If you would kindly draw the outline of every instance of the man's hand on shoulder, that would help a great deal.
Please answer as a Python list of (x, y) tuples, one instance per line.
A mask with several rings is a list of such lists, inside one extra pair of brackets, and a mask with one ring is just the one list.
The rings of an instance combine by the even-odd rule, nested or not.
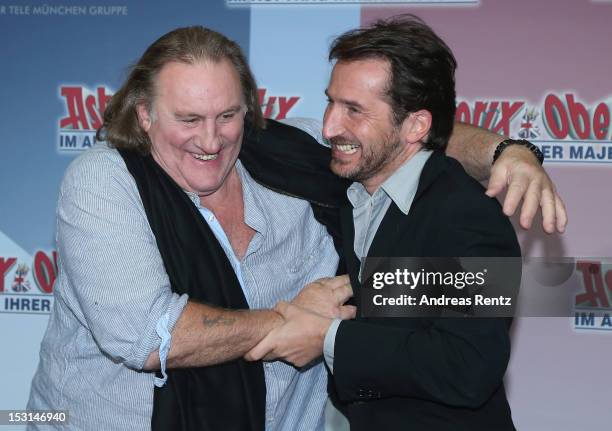
[(492, 167), (486, 194), (491, 197), (496, 196), (507, 187), (507, 192), (503, 205), (503, 212), (510, 217), (517, 209), (521, 200), (523, 200), (520, 218), (520, 225), (526, 229), (530, 229), (539, 206), (542, 211), (542, 222), (543, 230), (551, 235), (556, 231), (560, 233), (564, 232), (568, 221), (565, 205), (555, 189), (553, 182), (531, 152), (526, 148), (516, 145), (511, 145), (504, 150)]

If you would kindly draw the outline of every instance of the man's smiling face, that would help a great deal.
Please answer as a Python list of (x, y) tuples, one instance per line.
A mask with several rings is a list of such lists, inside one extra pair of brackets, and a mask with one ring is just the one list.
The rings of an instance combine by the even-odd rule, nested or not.
[(225, 180), (233, 168), (241, 148), (246, 108), (238, 74), (232, 64), (226, 60), (218, 62), (207, 61), (191, 64), (172, 62), (165, 65), (158, 74), (153, 101), (150, 111), (143, 105), (138, 106), (139, 123), (151, 139), (151, 154), (157, 162), (182, 189), (204, 196), (211, 195), (223, 187)]

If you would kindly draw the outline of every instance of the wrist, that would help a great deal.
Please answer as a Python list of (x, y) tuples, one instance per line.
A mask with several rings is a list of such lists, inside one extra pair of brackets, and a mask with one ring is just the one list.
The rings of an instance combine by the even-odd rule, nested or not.
[(536, 159), (540, 165), (543, 163), (544, 159), (543, 153), (539, 149), (539, 148), (532, 143), (526, 140), (517, 140), (508, 138), (500, 142), (496, 147), (493, 157), (493, 165), (501, 155), (508, 147), (513, 146), (518, 146), (523, 148), (530, 152)]
[(258, 313), (262, 313), (259, 315), (265, 318), (259, 320), (260, 324), (259, 324), (266, 334), (272, 330), (280, 326), (285, 322), (283, 316), (273, 309), (265, 309), (263, 310), (258, 310)]
[(321, 324), (319, 327), (318, 337), (320, 338), (321, 342), (325, 342), (324, 341), (331, 326), (333, 322), (333, 319), (330, 319), (325, 317), (321, 317)]
[(270, 310), (270, 311), (272, 315), (272, 328), (276, 328), (284, 324), (285, 320), (283, 316), (278, 312), (274, 310)]

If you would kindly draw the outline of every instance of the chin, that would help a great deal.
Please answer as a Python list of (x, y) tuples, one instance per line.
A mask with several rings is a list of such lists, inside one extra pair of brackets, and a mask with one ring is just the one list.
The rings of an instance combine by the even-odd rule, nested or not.
[(193, 181), (189, 182), (189, 186), (192, 191), (197, 194), (201, 196), (207, 196), (212, 194), (220, 188), (221, 184), (219, 181), (205, 181), (199, 180), (201, 181)]
[(348, 165), (348, 164), (332, 160), (330, 167), (331, 171), (336, 175), (342, 178), (352, 179), (354, 175), (353, 175), (355, 167)]

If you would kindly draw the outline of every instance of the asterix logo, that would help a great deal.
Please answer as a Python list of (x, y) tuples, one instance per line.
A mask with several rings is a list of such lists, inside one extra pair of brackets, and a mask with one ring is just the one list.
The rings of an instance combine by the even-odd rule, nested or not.
[(29, 281), (25, 279), (29, 271), (29, 267), (25, 264), (19, 264), (15, 273), (14, 280), (10, 288), (15, 292), (26, 292), (30, 290), (30, 286)]
[(538, 138), (540, 134), (539, 127), (533, 123), (537, 119), (539, 114), (533, 108), (525, 111), (524, 115), (522, 117), (521, 127), (518, 133), (518, 136), (523, 139), (534, 139)]
[(581, 275), (581, 284), (582, 290), (575, 296), (575, 310), (574, 325), (575, 329), (584, 330), (589, 330), (612, 331), (612, 269), (609, 261), (594, 260), (592, 261), (578, 261), (576, 264), (576, 269)]
[(63, 152), (68, 151), (80, 151), (91, 147), (95, 142), (95, 132), (102, 124), (102, 116), (105, 108), (112, 94), (106, 87), (100, 86), (93, 90), (83, 86), (60, 86), (60, 95), (65, 107), (65, 116), (59, 119), (58, 150)]
[(267, 88), (260, 88), (258, 91), (259, 101), (264, 117), (279, 120), (286, 118), (287, 114), (296, 104), (299, 101), (300, 97), (296, 96), (289, 97), (283, 96), (266, 96)]
[(461, 101), (457, 107), (456, 120), (475, 125), (515, 138), (527, 139), (539, 146), (548, 162), (612, 163), (611, 114), (609, 104), (603, 101), (589, 105), (581, 101), (575, 94), (570, 92), (561, 94), (550, 93), (546, 95), (540, 105), (530, 106), (523, 100), (491, 100)]
[[(0, 313), (48, 314), (51, 310), (53, 303), (53, 290), (55, 281), (57, 277), (57, 255), (55, 251), (48, 253), (41, 251), (37, 251), (33, 259), (15, 255), (11, 256), (0, 256)], [(22, 263), (25, 259), (29, 263)]]
[[(113, 94), (107, 87), (101, 86), (91, 89), (84, 86), (61, 85), (59, 89), (60, 97), (64, 105), (65, 115), (59, 119), (59, 126), (57, 148), (59, 152), (71, 152), (85, 150), (96, 143), (95, 137), (96, 131), (102, 124), (104, 111)], [(300, 96), (269, 95), (267, 88), (259, 88), (258, 93), (259, 101), (264, 117), (279, 120), (286, 118), (290, 110), (294, 108), (300, 100)]]

